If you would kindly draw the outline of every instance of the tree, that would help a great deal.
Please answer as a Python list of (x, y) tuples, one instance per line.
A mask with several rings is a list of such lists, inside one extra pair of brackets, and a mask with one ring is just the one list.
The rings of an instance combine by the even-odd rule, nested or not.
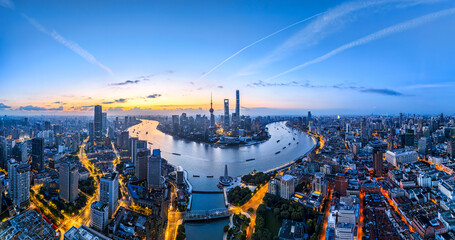
[(229, 228), (230, 228), (229, 225), (225, 225), (223, 229), (223, 230), (225, 233), (228, 232)]

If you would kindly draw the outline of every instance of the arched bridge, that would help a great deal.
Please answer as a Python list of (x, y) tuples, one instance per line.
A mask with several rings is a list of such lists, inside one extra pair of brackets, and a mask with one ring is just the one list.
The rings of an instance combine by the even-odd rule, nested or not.
[(225, 218), (229, 217), (231, 214), (228, 209), (224, 208), (218, 208), (220, 209), (204, 210), (193, 210), (185, 213), (184, 220), (187, 221), (205, 221), (214, 219)]

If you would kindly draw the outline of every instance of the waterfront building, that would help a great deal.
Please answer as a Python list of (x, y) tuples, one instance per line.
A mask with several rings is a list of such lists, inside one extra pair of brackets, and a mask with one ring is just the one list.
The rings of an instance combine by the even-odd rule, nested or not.
[(8, 165), (8, 176), (9, 180), (8, 189), (8, 194), (14, 205), (22, 208), (28, 206), (30, 203), (30, 165), (27, 163), (21, 163), (15, 160), (16, 159), (11, 159)]
[(240, 119), (240, 97), (239, 90), (236, 90), (236, 116), (237, 120), (236, 118), (237, 123), (236, 123), (238, 126), (238, 122)]
[(161, 188), (161, 157), (154, 154), (153, 156), (149, 156), (147, 160), (147, 185), (149, 189), (157, 189)]
[(63, 199), (68, 202), (73, 202), (77, 199), (78, 195), (78, 183), (79, 177), (78, 168), (76, 164), (69, 162), (65, 162), (60, 164), (59, 173), (59, 195), (61, 199)]
[(102, 139), (102, 128), (103, 130), (102, 120), (103, 116), (102, 115), (102, 106), (100, 105), (96, 105), (94, 109), (94, 135), (95, 141), (101, 141)]
[(118, 204), (119, 196), (118, 197), (119, 189), (119, 177), (117, 172), (114, 172), (107, 174), (100, 178), (100, 201), (104, 203), (108, 204), (108, 214), (109, 218), (111, 217), (117, 208)]
[(176, 172), (176, 181), (177, 185), (184, 185), (184, 170), (182, 166), (178, 166)]
[(212, 135), (214, 135), (216, 129), (215, 122), (214, 111), (213, 106), (212, 97), (211, 95), (210, 111), (209, 109), (210, 115), (210, 124), (209, 128), (211, 136)]
[(224, 116), (223, 121), (224, 127), (224, 131), (229, 131), (230, 123), (229, 106), (229, 99), (224, 99)]
[(307, 125), (306, 123), (307, 127), (310, 123), (311, 121), (312, 123), (312, 116), (311, 111), (308, 111), (307, 118)]
[(221, 186), (229, 186), (233, 180), (233, 178), (228, 175), (228, 171), (227, 164), (225, 164), (225, 167), (224, 174), (225, 175), (221, 176), (220, 175), (219, 184), (221, 184)]
[(90, 215), (90, 226), (96, 230), (97, 230), (101, 232), (105, 229), (108, 223), (109, 215), (109, 209), (108, 204), (105, 203), (101, 201), (96, 201), (91, 204)]
[(40, 171), (44, 169), (44, 139), (42, 138), (33, 138), (32, 141), (32, 149), (31, 153), (32, 163), (32, 169), (36, 171)]

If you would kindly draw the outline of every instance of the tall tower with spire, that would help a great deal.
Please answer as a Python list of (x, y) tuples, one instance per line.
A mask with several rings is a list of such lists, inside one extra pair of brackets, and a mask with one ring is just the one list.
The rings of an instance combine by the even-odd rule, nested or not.
[(209, 111), (210, 113), (210, 125), (209, 130), (210, 128), (210, 133), (213, 135), (215, 127), (215, 118), (213, 112), (214, 114), (212, 94), (211, 92), (211, 106)]

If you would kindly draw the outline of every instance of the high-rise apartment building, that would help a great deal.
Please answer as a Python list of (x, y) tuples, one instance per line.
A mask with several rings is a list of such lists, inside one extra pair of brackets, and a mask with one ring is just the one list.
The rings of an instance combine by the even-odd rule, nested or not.
[(40, 171), (44, 169), (44, 139), (42, 138), (33, 138), (32, 141), (32, 149), (31, 153), (32, 163), (32, 169), (38, 171)]
[(101, 232), (105, 229), (108, 223), (109, 215), (109, 210), (108, 204), (105, 203), (101, 201), (96, 201), (91, 204), (90, 215), (90, 221), (91, 219), (90, 226), (93, 228)]
[(117, 172), (113, 172), (108, 174), (107, 174), (100, 178), (100, 201), (104, 203), (108, 204), (108, 214), (110, 218), (112, 215), (115, 211), (118, 205), (119, 194), (119, 177)]
[(30, 202), (30, 165), (27, 163), (21, 163), (12, 158), (8, 164), (8, 177), (9, 181), (8, 188), (8, 194), (14, 205), (18, 206), (22, 208), (28, 206)]
[(65, 162), (60, 164), (59, 173), (60, 182), (59, 183), (59, 195), (61, 199), (63, 199), (68, 202), (73, 202), (77, 199), (78, 195), (78, 186), (79, 174), (77, 165), (73, 163), (69, 162)]
[(295, 181), (293, 177), (289, 175), (283, 175), (280, 181), (280, 197), (287, 199), (291, 199), (289, 198), (294, 194), (295, 186)]
[(147, 184), (149, 189), (154, 189), (161, 188), (161, 157), (154, 154), (154, 155), (148, 157), (147, 166)]

